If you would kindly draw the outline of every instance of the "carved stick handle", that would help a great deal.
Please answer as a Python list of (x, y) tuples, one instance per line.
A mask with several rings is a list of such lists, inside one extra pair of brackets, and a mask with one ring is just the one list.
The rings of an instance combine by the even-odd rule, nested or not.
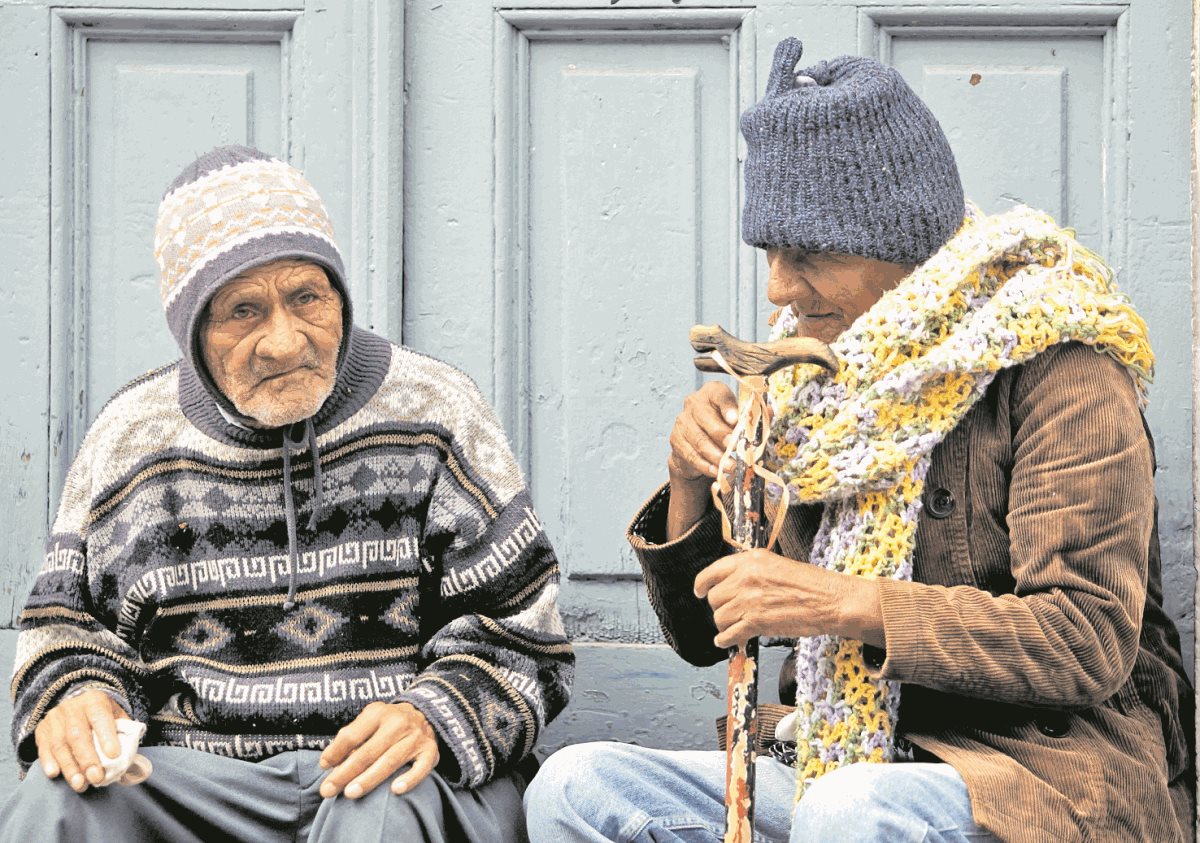
[(724, 372), (710, 355), (716, 350), (738, 376), (766, 376), (786, 367), (804, 363), (818, 365), (834, 373), (840, 368), (836, 356), (825, 342), (809, 337), (793, 337), (765, 343), (750, 343), (738, 339), (718, 325), (691, 328), (690, 338), (693, 349), (699, 353), (694, 362), (699, 370), (709, 372)]

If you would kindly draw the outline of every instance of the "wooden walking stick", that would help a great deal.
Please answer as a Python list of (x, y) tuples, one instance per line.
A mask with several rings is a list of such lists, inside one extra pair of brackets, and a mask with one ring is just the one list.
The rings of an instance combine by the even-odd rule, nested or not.
[[(765, 506), (766, 472), (760, 464), (770, 427), (770, 410), (765, 398), (766, 378), (775, 371), (798, 364), (814, 364), (836, 373), (839, 363), (827, 344), (812, 338), (790, 338), (762, 344), (742, 342), (718, 326), (694, 326), (690, 333), (691, 345), (699, 353), (694, 362), (700, 371), (731, 373), (739, 382), (739, 419), (733, 435), (734, 440), (721, 462), (713, 491), (717, 508), (721, 511), (726, 542), (743, 549), (773, 547), (787, 507), (786, 485), (774, 518), (774, 529), (769, 533)], [(757, 736), (757, 680), (758, 638), (751, 638), (745, 645), (730, 648), (726, 734), (726, 818), (725, 843), (751, 843), (754, 807), (754, 764)]]

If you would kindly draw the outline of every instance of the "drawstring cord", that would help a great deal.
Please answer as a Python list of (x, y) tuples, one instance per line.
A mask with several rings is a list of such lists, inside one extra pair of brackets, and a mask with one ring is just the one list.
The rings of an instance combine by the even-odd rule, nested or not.
[(306, 431), (309, 450), (313, 464), (313, 472), (314, 494), (313, 506), (308, 525), (310, 531), (315, 530), (322, 507), (322, 479), (321, 466), (314, 425), (310, 417), (306, 422)]
[(292, 486), (291, 440), (286, 427), (282, 433), (283, 475), (283, 490), (288, 543), (289, 573), (289, 590), (283, 606), (284, 610), (288, 611), (294, 608), (297, 585), (297, 571), (298, 563), (296, 525), (296, 516)]
[[(297, 521), (292, 484), (292, 447), (302, 443), (293, 443), (288, 428), (283, 428), (282, 435), (283, 478), (283, 492), (288, 542), (289, 574), (289, 588), (283, 607), (285, 611), (290, 611), (296, 604), (298, 556)], [(314, 485), (313, 508), (307, 525), (309, 530), (315, 530), (322, 508), (322, 481), (320, 459), (314, 427), (311, 418), (305, 421), (305, 435), (302, 441), (306, 441), (313, 464), (313, 479)]]

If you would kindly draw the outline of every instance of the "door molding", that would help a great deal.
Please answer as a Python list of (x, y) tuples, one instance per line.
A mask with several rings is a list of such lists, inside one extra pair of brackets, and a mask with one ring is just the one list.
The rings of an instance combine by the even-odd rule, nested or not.
[[(1191, 165), (1190, 197), (1191, 203), (1192, 337), (1192, 437), (1191, 441), (1192, 477), (1193, 568), (1200, 571), (1200, 532), (1196, 528), (1200, 523), (1200, 373), (1196, 365), (1200, 357), (1200, 338), (1197, 334), (1197, 328), (1200, 324), (1200, 14), (1194, 8), (1192, 21), (1191, 80)], [(1198, 577), (1192, 605), (1200, 604), (1200, 577)], [(1193, 676), (1200, 675), (1200, 651), (1195, 656)], [(1194, 830), (1200, 836), (1200, 817)], [(1200, 725), (1200, 710), (1195, 719)], [(1200, 771), (1196, 780), (1200, 786)]]

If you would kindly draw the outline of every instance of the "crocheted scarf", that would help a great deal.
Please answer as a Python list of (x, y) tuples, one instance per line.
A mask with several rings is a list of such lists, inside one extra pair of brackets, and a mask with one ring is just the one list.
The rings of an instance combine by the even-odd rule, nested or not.
[[(794, 500), (825, 503), (809, 562), (824, 568), (866, 577), (912, 578), (915, 534), (931, 451), (979, 399), (999, 370), (1024, 363), (1055, 343), (1083, 341), (1124, 364), (1136, 383), (1143, 405), (1154, 362), (1144, 322), (1115, 287), (1110, 269), (1044, 213), (1021, 207), (989, 218), (971, 206), (959, 232), (939, 251), (884, 296), (831, 344), (842, 364), (836, 376), (820, 378), (802, 366), (773, 375), (768, 388), (774, 417), (765, 463), (788, 484)], [(860, 642), (829, 636), (802, 638), (796, 643), (798, 800), (811, 780), (844, 764), (895, 760), (899, 683), (869, 677)], [(791, 336), (796, 332), (796, 318), (789, 307), (779, 314), (772, 336)]]

